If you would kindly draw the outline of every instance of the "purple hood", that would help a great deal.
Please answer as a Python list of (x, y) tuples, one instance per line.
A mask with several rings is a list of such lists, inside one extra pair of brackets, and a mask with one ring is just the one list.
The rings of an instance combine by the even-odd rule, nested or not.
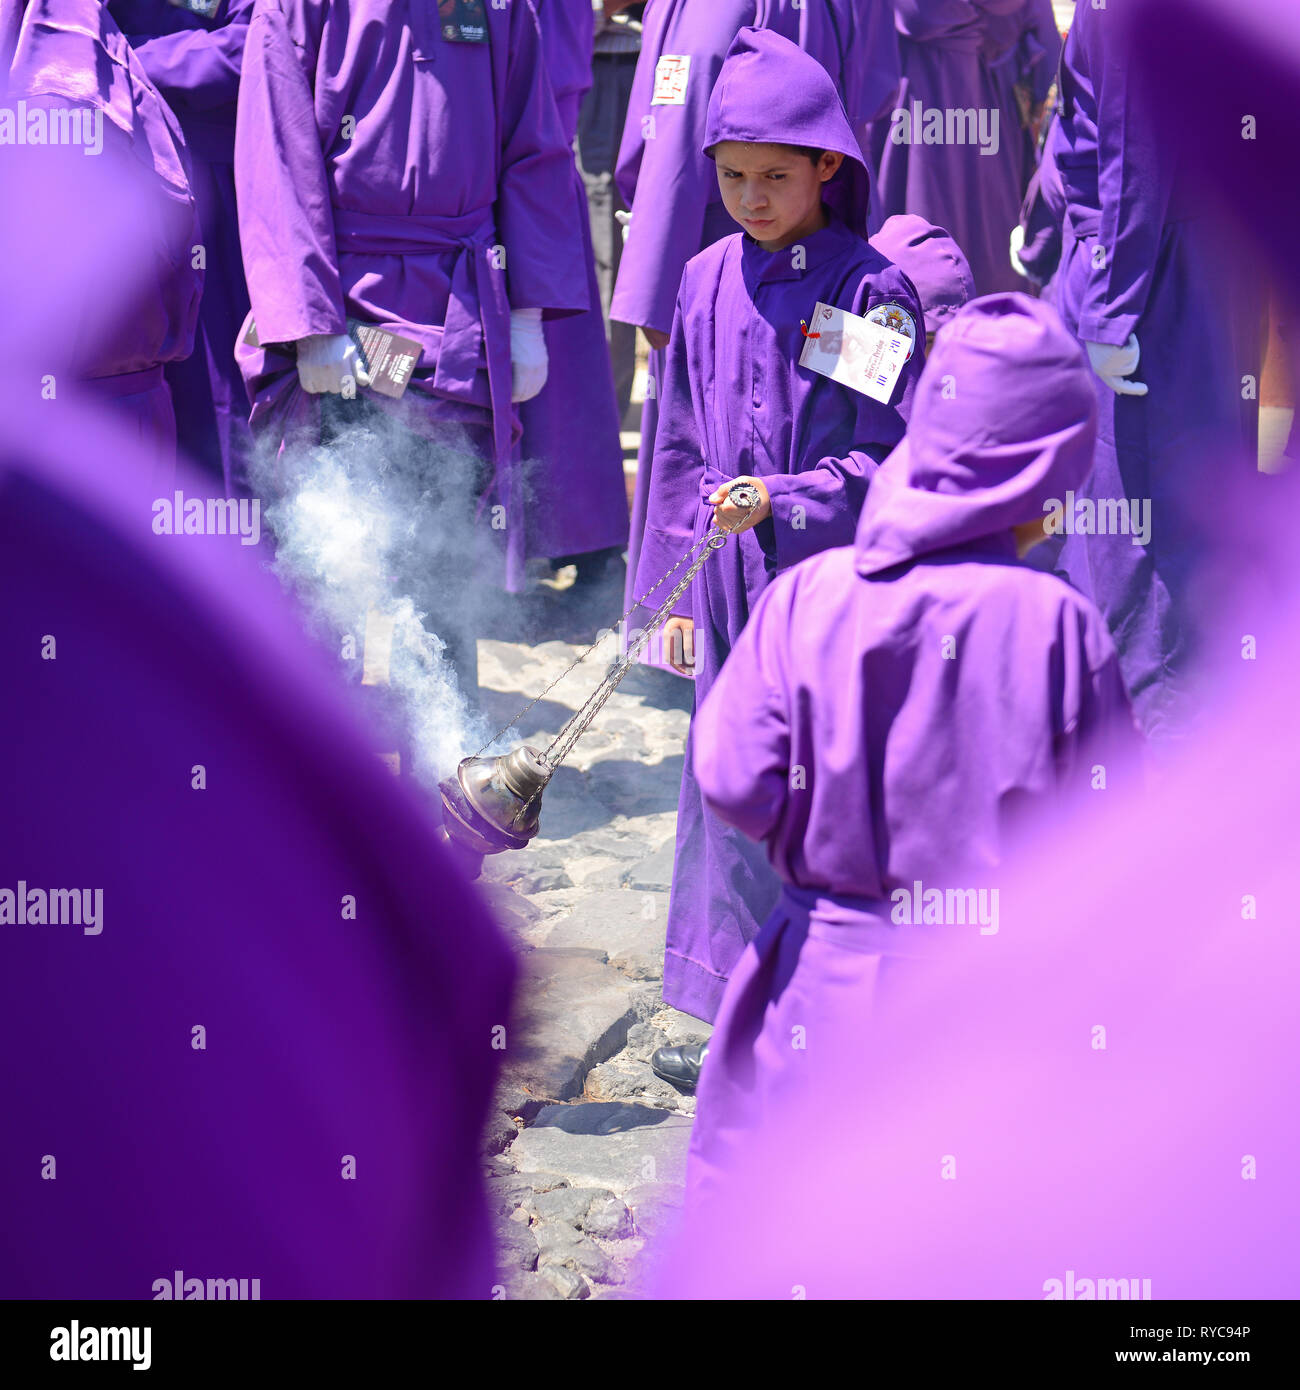
[(711, 158), (713, 146), (725, 141), (790, 145), (838, 152), (844, 156), (844, 164), (824, 188), (824, 200), (857, 234), (867, 236), (870, 182), (861, 152), (832, 77), (819, 62), (786, 38), (770, 30), (748, 27), (740, 29), (729, 51), (710, 98), (703, 151)]
[(872, 246), (888, 259), (898, 265), (913, 283), (920, 297), (927, 332), (934, 331), (954, 318), (963, 306), (975, 296), (975, 288), (971, 268), (963, 252), (947, 231), (914, 214), (901, 214), (890, 217), (870, 240)]
[(857, 571), (865, 577), (928, 554), (1003, 535), (1014, 526), (1043, 518), (1046, 500), (1059, 498), (1082, 483), (1091, 467), (1096, 429), (1096, 404), (1090, 370), (1081, 349), (1050, 306), (1019, 293), (1002, 293), (973, 300), (955, 317), (937, 340), (916, 391), (908, 434), (874, 478), (856, 533)]

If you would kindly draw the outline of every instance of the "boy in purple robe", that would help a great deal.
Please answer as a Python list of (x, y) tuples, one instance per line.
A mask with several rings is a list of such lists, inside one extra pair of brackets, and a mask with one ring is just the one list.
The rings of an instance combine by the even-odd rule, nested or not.
[[(573, 166), (550, 83), (533, 5), (423, 4), (396, 8), (381, 0), (334, 5), (318, 0), (258, 0), (249, 29), (239, 101), (235, 166), (243, 250), (258, 346), (238, 349), (253, 403), (252, 426), (268, 445), (292, 435), (300, 443), (364, 424), (383, 409), (408, 432), (410, 451), (428, 458), (429, 503), (418, 525), (442, 546), (442, 562), (417, 598), (469, 691), (475, 688), (474, 579), (500, 581), (512, 592), (524, 588), (528, 517), (515, 404), (538, 394), (548, 375), (543, 320), (588, 309), (589, 295)], [(399, 405), (372, 390), (347, 329), (349, 319), (395, 332), (417, 343), (422, 353)]]
[(248, 492), (247, 470), (251, 440), (248, 427), (248, 402), (235, 357), (235, 343), (249, 307), (239, 244), (233, 168), (236, 106), (243, 49), (254, 0), (194, 0), (187, 6), (175, 0), (111, 0), (108, 9), (130, 42), (143, 67), (180, 122), (190, 157), (190, 181), (197, 205), (205, 265), (205, 280), (193, 353), (188, 358), (167, 364), (166, 373), (175, 405), (179, 448), (221, 483), (228, 495)]
[[(636, 584), (645, 593), (716, 523), (739, 534), (709, 559), (665, 629), (665, 643), (682, 642), (675, 668), (694, 677), (697, 702), (705, 697), (757, 598), (774, 575), (822, 549), (849, 541), (873, 471), (903, 435), (907, 401), (924, 357), (923, 317), (912, 282), (865, 241), (869, 195), (867, 170), (831, 78), (816, 60), (776, 33), (748, 27), (738, 35), (711, 95), (705, 141), (727, 209), (744, 230), (715, 244), (690, 262), (685, 271), (668, 353), (647, 520)], [(686, 1012), (711, 1021), (734, 963), (776, 897), (778, 885), (762, 853), (705, 809), (693, 771), (697, 737), (687, 737), (667, 935), (664, 998)], [(800, 358), (851, 364), (855, 349), (891, 327), (900, 334), (901, 375), (875, 396), (822, 374)], [(666, 1049), (656, 1056), (660, 1073), (688, 1085), (698, 1072), (698, 1049)], [(729, 490), (740, 478), (755, 484), (762, 502), (752, 513), (729, 502)], [(836, 309), (846, 312), (841, 325), (815, 351), (808, 336)]]
[(894, 111), (872, 131), (872, 148), (879, 162), (880, 199), (886, 214), (912, 212), (949, 229), (970, 261), (978, 294), (1025, 288), (1009, 261), (1008, 242), (1023, 196), (1024, 162), (1019, 121), (1013, 129), (1004, 129), (1002, 92), (980, 58), (993, 20), (1021, 12), (1025, 0), (895, 0), (903, 79)]
[[(632, 510), (626, 607), (643, 593), (635, 585), (650, 488), (666, 348), (684, 267), (692, 257), (735, 229), (717, 187), (716, 171), (702, 154), (710, 93), (732, 42), (743, 26), (770, 29), (793, 41), (822, 64), (834, 81), (863, 151), (869, 125), (889, 108), (899, 81), (899, 61), (890, 0), (823, 0), (814, 6), (793, 0), (655, 0), (646, 9), (641, 51), (631, 95), (616, 175), (620, 193), (632, 213), (611, 308), (611, 318), (641, 327), (651, 347)], [(634, 627), (648, 615), (634, 614)]]
[(779, 902), (732, 976), (709, 1048), (693, 1140), (693, 1187), (724, 1166), (726, 1153), (798, 1077), (804, 1053), (791, 1045), (792, 1028), (870, 1004), (873, 990), (899, 973), (901, 961), (939, 947), (942, 934), (916, 930), (910, 909), (914, 892), (983, 886), (1002, 859), (1010, 817), (1094, 783), (1098, 768), (1135, 741), (1116, 653), (1099, 612), (1063, 581), (1017, 564), (1017, 555), (1042, 536), (1044, 508), (1082, 482), (1091, 463), (1097, 409), (1085, 358), (1051, 307), (1014, 293), (972, 301), (940, 335), (917, 391), (906, 438), (873, 480), (854, 543), (811, 558), (766, 591), (696, 718), (694, 771), (710, 811), (765, 848), (783, 886)]
[(1100, 12), (1079, 0), (1061, 67), (1060, 136), (1056, 149), (1066, 208), (1066, 243), (1057, 279), (1056, 305), (1087, 350), (1096, 374), (1100, 418), (1095, 466), (1056, 535), (1058, 571), (1096, 603), (1110, 624), (1139, 721), (1152, 742), (1175, 738), (1186, 730), (1196, 698), (1187, 673), (1195, 658), (1206, 527), (1215, 523), (1212, 504), (1225, 459), (1252, 458), (1257, 450), (1260, 365), (1265, 303), (1251, 258), (1242, 256), (1220, 224), (1220, 209), (1198, 186), (1197, 161), (1158, 137), (1153, 103), (1145, 100), (1118, 31), (1125, 12)]
[[(616, 559), (627, 541), (628, 511), (614, 378), (601, 309), (584, 184), (574, 159), (573, 178), (581, 240), (570, 252), (581, 256), (591, 305), (584, 312), (553, 320), (544, 326), (549, 367), (545, 387), (519, 407), (524, 436), (519, 447), (527, 473), (529, 534), (528, 554), (577, 564), (581, 582), (598, 578), (611, 554)], [(536, 0), (545, 56), (567, 145), (573, 149), (583, 95), (591, 85), (594, 18), (590, 0)]]
[[(25, 143), (50, 145), (50, 159), (82, 158), (88, 175), (84, 206), (72, 213), (78, 232), (96, 219), (92, 187), (107, 165), (116, 180), (139, 189), (142, 223), (126, 259), (114, 268), (120, 284), (132, 285), (135, 297), (112, 333), (93, 334), (85, 326), (98, 320), (105, 297), (76, 309), (81, 325), (75, 336), (82, 353), (67, 365), (82, 385), (100, 397), (151, 453), (161, 482), (176, 466), (176, 422), (164, 368), (190, 356), (204, 275), (192, 262), (193, 248), (201, 239), (189, 178), (190, 166), (179, 124), (106, 8), (97, 0), (3, 0), (0, 37), (10, 59), (3, 81), (10, 119), (25, 111)], [(57, 143), (50, 132), (70, 130), (80, 139)], [(7, 131), (4, 145), (19, 144), (14, 131)], [(44, 386), (57, 392), (57, 378)]]

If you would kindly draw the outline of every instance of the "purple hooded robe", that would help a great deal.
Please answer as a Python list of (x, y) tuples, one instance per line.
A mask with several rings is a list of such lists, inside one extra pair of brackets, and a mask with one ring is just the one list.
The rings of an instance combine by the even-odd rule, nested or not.
[(710, 810), (765, 848), (783, 883), (780, 901), (733, 975), (717, 1021), (701, 1083), (690, 1179), (694, 1195), (786, 1087), (796, 1086), (806, 1053), (791, 1047), (792, 1029), (846, 1009), (868, 1007), (879, 976), (936, 947), (937, 935), (897, 925), (899, 893), (983, 884), (1000, 863), (1009, 818), (1072, 789), (1086, 789), (1107, 743), (1118, 751), (1136, 742), (1113, 643), (1094, 607), (1060, 580), (1018, 564), (1012, 526), (1042, 519), (1042, 503), (1080, 484), (1089, 469), (1097, 413), (1087, 363), (1051, 308), (1021, 295), (998, 295), (970, 303), (939, 336), (917, 392), (907, 436), (873, 480), (854, 543), (803, 562), (766, 591), (695, 719), (694, 776)]
[[(202, 240), (189, 180), (189, 163), (179, 125), (106, 8), (95, 0), (3, 0), (0, 28), (4, 48), (14, 45), (9, 71), (4, 75), (9, 107), (25, 101), (29, 119), (37, 107), (50, 112), (80, 110), (102, 122), (103, 152), (86, 156), (110, 165), (123, 182), (143, 187), (139, 237), (131, 249), (132, 263), (116, 265), (112, 273), (137, 291), (129, 313), (122, 313), (116, 332), (81, 342), (81, 356), (67, 365), (123, 418), (151, 453), (162, 476), (175, 465), (176, 421), (163, 368), (191, 354), (204, 273), (192, 266), (192, 248)], [(78, 217), (80, 225), (92, 225), (97, 213), (89, 196)]]
[[(628, 509), (613, 372), (601, 309), (585, 190), (575, 159), (573, 163), (574, 198), (578, 204), (582, 262), (591, 306), (580, 313), (552, 320), (544, 326), (549, 362), (547, 381), (539, 395), (519, 407), (524, 436), (519, 447), (527, 469), (529, 556), (559, 557), (624, 546), (628, 537)], [(594, 13), (589, 0), (536, 0), (547, 69), (553, 85), (565, 141), (573, 148), (582, 98), (591, 84)]]
[[(683, 269), (692, 256), (736, 229), (722, 202), (714, 166), (702, 153), (710, 92), (735, 35), (745, 26), (770, 29), (792, 40), (818, 60), (833, 77), (861, 148), (865, 151), (866, 127), (889, 108), (899, 81), (898, 43), (893, 24), (892, 0), (833, 0), (812, 5), (785, 0), (653, 0), (646, 7), (641, 47), (616, 174), (620, 191), (633, 216), (611, 305), (611, 318), (667, 333), (671, 329)], [(650, 351), (647, 394), (643, 409), (629, 544), (626, 606), (640, 595), (634, 587), (650, 489), (664, 360), (663, 351)], [(658, 65), (665, 56), (690, 59), (681, 103), (654, 100)]]
[[(751, 27), (738, 35), (711, 96), (706, 145), (734, 139), (837, 150), (846, 156), (825, 197), (843, 208), (826, 227), (784, 251), (768, 252), (740, 232), (710, 247), (686, 266), (669, 348), (647, 521), (636, 584), (644, 594), (709, 531), (715, 513), (705, 500), (723, 481), (744, 474), (762, 476), (771, 496), (773, 516), (712, 553), (678, 610), (695, 624), (695, 696), (704, 699), (757, 598), (775, 574), (818, 551), (850, 541), (871, 475), (904, 433), (904, 412), (924, 357), (923, 316), (911, 281), (864, 241), (869, 182), (850, 128), (826, 70), (786, 38)], [(761, 851), (705, 809), (693, 771), (697, 735), (687, 735), (667, 936), (664, 998), (686, 1012), (712, 1020), (730, 970), (775, 898), (778, 885)], [(799, 365), (804, 329), (819, 301), (864, 314), (877, 305), (894, 303), (912, 316), (918, 345), (894, 389), (894, 403), (883, 404)]]
[(870, 244), (882, 255), (901, 269), (915, 287), (922, 308), (927, 336), (935, 333), (953, 319), (975, 294), (970, 266), (960, 248), (947, 232), (912, 214), (903, 214), (890, 217), (870, 239)]
[[(1025, 0), (895, 0), (902, 64), (902, 83), (894, 112), (872, 130), (872, 148), (879, 163), (879, 195), (885, 214), (912, 212), (950, 230), (970, 261), (978, 294), (1025, 288), (1009, 262), (1009, 240), (1024, 192), (1024, 155), (1019, 120), (1006, 130), (1001, 93), (980, 57), (991, 20), (1020, 13)], [(927, 133), (935, 134), (935, 112), (943, 128), (943, 142), (923, 143)]]
[(1097, 604), (1110, 625), (1140, 724), (1151, 739), (1176, 736), (1186, 723), (1191, 692), (1184, 673), (1195, 652), (1198, 557), (1206, 549), (1203, 528), (1215, 521), (1201, 510), (1227, 460), (1253, 457), (1257, 448), (1258, 396), (1264, 305), (1253, 267), (1225, 237), (1212, 200), (1199, 191), (1194, 161), (1158, 137), (1151, 104), (1141, 100), (1128, 58), (1114, 31), (1125, 11), (1099, 12), (1080, 0), (1063, 58), (1057, 164), (1065, 192), (1067, 232), (1055, 299), (1063, 318), (1080, 339), (1121, 346), (1136, 332), (1142, 355), (1133, 377), (1149, 386), (1146, 397), (1116, 395), (1097, 378), (1100, 417), (1095, 463), (1078, 505), (1116, 514), (1147, 507), (1150, 534), (1090, 534), (1080, 527), (1059, 541), (1058, 570)]
[[(0, 222), (0, 313), (10, 330), (0, 348), (0, 591), (5, 796), (0, 797), (0, 1044), (4, 1051), (0, 1298), (149, 1300), (196, 1280), (258, 1279), (261, 1299), (490, 1297), (493, 1267), (477, 1146), (499, 1057), (487, 1040), (508, 1009), (512, 962), (502, 936), (439, 844), (428, 807), (388, 772), (340, 697), (337, 665), (302, 638), (302, 622), (264, 569), (264, 554), (232, 535), (160, 533), (158, 506), (171, 504), (122, 420), (65, 392), (40, 401), (20, 369), (32, 354), (60, 375), (70, 347), (62, 298), (135, 301), (120, 258), (151, 214), (149, 202), (78, 151), (3, 149), (0, 158), (13, 202)], [(96, 235), (51, 278), (44, 249), (80, 228), (68, 222), (85, 179), (95, 180)], [(192, 501), (207, 491), (181, 461), (177, 483)], [(114, 331), (108, 313), (91, 330)]]
[[(418, 341), (424, 351), (402, 404), (417, 402), (416, 424), (435, 435), (441, 422), (456, 422), (492, 439), (484, 448), (496, 474), (480, 501), (480, 516), (504, 506), (505, 584), (514, 591), (523, 587), (527, 505), (518, 454), (519, 418), (511, 403), (510, 309), (540, 307), (549, 318), (589, 308), (586, 268), (572, 248), (583, 245), (571, 150), (560, 124), (533, 5), (486, 6), (487, 43), (446, 41), (434, 3), (392, 6), (384, 0), (356, 0), (345, 7), (316, 0), (258, 0), (249, 29), (239, 101), (235, 163), (242, 242), (254, 323), (261, 346), (237, 350), (253, 404), (253, 429), (277, 440), (295, 426), (319, 429), (320, 405), (299, 389), (294, 355), (282, 347), (307, 335), (343, 333), (349, 315)], [(365, 396), (382, 408), (385, 399), (366, 389)]]
[(248, 402), (235, 357), (235, 343), (249, 307), (239, 243), (233, 168), (236, 106), (244, 43), (254, 0), (223, 0), (210, 20), (166, 0), (111, 0), (109, 11), (128, 38), (146, 72), (177, 117), (183, 131), (191, 165), (190, 183), (196, 200), (207, 264), (193, 354), (165, 370), (175, 405), (179, 448), (222, 482), (228, 493), (246, 492), (249, 447)]

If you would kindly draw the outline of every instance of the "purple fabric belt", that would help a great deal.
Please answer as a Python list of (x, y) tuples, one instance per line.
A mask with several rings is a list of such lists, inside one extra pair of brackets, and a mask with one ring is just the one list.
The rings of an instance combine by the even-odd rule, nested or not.
[(922, 959), (930, 959), (946, 953), (961, 933), (978, 932), (978, 927), (971, 928), (896, 924), (891, 919), (892, 902), (830, 893), (785, 883), (775, 913), (785, 913), (791, 922), (804, 928), (809, 936), (845, 949), (867, 954)]
[(160, 363), (140, 371), (83, 379), (83, 384), (90, 388), (98, 395), (108, 398), (114, 398), (146, 393), (164, 386), (164, 369)]
[(507, 585), (522, 585), (525, 569), (525, 522), (522, 480), (511, 464), (513, 418), (509, 307), (504, 273), (493, 273), (486, 261), (497, 240), (495, 222), (490, 208), (456, 217), (430, 217), (371, 214), (335, 207), (334, 214), (336, 245), (340, 254), (399, 256), (455, 256), (449, 298), (432, 381), (433, 389), (446, 398), (472, 403), (474, 379), (481, 361), (486, 360), (492, 415), (492, 430), (497, 489), (507, 517)]

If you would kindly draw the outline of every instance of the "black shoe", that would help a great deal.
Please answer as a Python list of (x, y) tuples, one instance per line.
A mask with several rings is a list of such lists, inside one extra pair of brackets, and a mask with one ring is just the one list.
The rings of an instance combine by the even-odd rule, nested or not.
[(650, 1063), (653, 1072), (658, 1076), (683, 1089), (695, 1089), (708, 1048), (708, 1042), (687, 1045), (659, 1048), (652, 1055)]

